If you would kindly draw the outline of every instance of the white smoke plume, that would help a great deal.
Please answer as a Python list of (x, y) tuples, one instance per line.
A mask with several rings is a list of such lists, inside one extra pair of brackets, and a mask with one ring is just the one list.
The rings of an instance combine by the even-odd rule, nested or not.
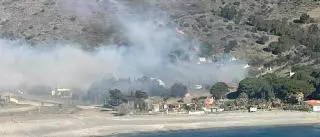
[[(129, 8), (119, 2), (114, 0), (107, 1), (118, 11), (112, 17), (117, 22), (130, 47), (118, 47), (114, 45), (104, 45), (90, 52), (80, 49), (78, 44), (71, 45), (61, 43), (53, 46), (43, 45), (37, 45), (33, 48), (29, 45), (23, 42), (19, 41), (0, 40), (0, 87), (5, 89), (16, 88), (22, 85), (29, 87), (36, 85), (47, 85), (53, 87), (63, 87), (80, 88), (86, 90), (93, 83), (102, 79), (107, 76), (111, 76), (117, 78), (138, 78), (143, 76), (147, 76), (159, 78), (169, 85), (175, 82), (181, 82), (185, 84), (210, 83), (218, 81), (232, 82), (235, 80), (240, 80), (246, 76), (246, 70), (242, 68), (246, 63), (240, 63), (224, 62), (224, 66), (215, 63), (211, 64), (200, 65), (196, 64), (197, 54), (195, 51), (189, 50), (190, 46), (190, 40), (176, 33), (175, 28), (168, 24), (169, 21), (163, 13), (159, 14), (156, 10), (140, 12), (133, 10), (128, 10)], [(76, 6), (68, 6), (68, 2), (64, 3), (65, 7), (76, 12), (78, 16), (87, 15), (81, 13), (92, 11), (88, 8), (85, 8), (88, 3), (85, 1), (74, 1), (82, 10)], [(173, 64), (168, 56), (170, 52), (178, 49), (186, 54), (190, 59), (186, 61), (180, 61)], [(92, 8), (107, 12), (109, 6), (97, 4)]]

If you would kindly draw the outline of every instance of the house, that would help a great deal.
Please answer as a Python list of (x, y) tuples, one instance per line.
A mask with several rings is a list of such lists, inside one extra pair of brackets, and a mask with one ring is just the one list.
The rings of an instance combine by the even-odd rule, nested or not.
[(51, 95), (54, 97), (67, 98), (71, 98), (72, 96), (72, 90), (71, 89), (63, 88), (58, 88), (56, 89), (51, 91)]
[(250, 106), (249, 108), (249, 112), (257, 112), (257, 106)]
[(247, 64), (242, 68), (246, 69), (250, 67), (250, 66), (251, 65)]
[(239, 87), (230, 85), (228, 86), (229, 92), (233, 92), (237, 91), (237, 88)]
[(208, 98), (204, 100), (203, 105), (203, 110), (206, 112), (221, 112), (224, 110), (216, 106), (216, 103), (214, 98), (212, 97), (206, 97)]
[(203, 104), (204, 108), (209, 109), (213, 108), (214, 106), (214, 101), (213, 97), (209, 98), (208, 98), (204, 100)]
[(288, 73), (289, 77), (293, 77), (291, 76), (295, 75), (295, 72), (292, 72), (291, 69)]
[(164, 99), (155, 97), (153, 97), (148, 99), (145, 101), (149, 104), (148, 105), (149, 110), (152, 110), (152, 112), (164, 112), (168, 110), (168, 106), (166, 101)]
[(304, 101), (304, 103), (311, 106), (312, 107), (312, 111), (315, 112), (320, 112), (320, 100), (306, 100), (308, 101)]
[(207, 59), (204, 57), (199, 57), (197, 65), (198, 64), (203, 64), (207, 62)]
[(167, 105), (169, 110), (176, 112), (180, 112), (183, 105), (182, 101), (180, 100), (182, 99), (174, 98), (169, 98), (166, 102)]

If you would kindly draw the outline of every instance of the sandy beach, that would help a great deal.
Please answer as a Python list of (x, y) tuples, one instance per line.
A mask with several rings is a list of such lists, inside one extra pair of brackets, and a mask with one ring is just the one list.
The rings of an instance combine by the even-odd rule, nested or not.
[(267, 112), (258, 112), (254, 113), (238, 112), (202, 115), (187, 115), (183, 114), (177, 115), (152, 115), (130, 116), (126, 116), (116, 117), (107, 112), (91, 111), (80, 111), (73, 114), (32, 114), (4, 116), (0, 116), (0, 136), (13, 137), (22, 137), (26, 136), (39, 137), (68, 137), (91, 136), (111, 136), (124, 133), (129, 133), (148, 132), (159, 131), (178, 130), (189, 129), (212, 128), (237, 127), (246, 126), (259, 126), (282, 125), (289, 125), (319, 123), (320, 121), (320, 113), (296, 112), (275, 111)]

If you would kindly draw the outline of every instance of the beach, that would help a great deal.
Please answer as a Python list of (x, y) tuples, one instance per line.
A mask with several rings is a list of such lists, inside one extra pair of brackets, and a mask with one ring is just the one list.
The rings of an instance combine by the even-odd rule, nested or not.
[(193, 129), (217, 128), (258, 126), (289, 125), (311, 124), (320, 122), (320, 114), (317, 113), (305, 112), (271, 111), (250, 113), (246, 112), (228, 112), (217, 114), (193, 115), (181, 114), (161, 115), (145, 115), (123, 116), (114, 116), (110, 113), (106, 112), (102, 112), (97, 110), (93, 111), (84, 110), (69, 114), (45, 114), (37, 113), (3, 116), (0, 117), (0, 136), (13, 137), (22, 137), (26, 136), (41, 137), (47, 136), (54, 137), (68, 137), (91, 136), (115, 136), (119, 134), (130, 133), (165, 131)]

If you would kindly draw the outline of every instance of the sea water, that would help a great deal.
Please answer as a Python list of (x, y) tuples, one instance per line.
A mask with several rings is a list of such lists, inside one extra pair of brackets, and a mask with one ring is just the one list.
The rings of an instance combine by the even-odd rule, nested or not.
[(128, 135), (121, 135), (119, 136), (130, 137), (320, 137), (320, 124), (313, 124), (315, 125), (311, 125), (289, 126), (284, 126), (262, 127), (252, 127), (230, 128), (213, 129), (193, 130), (186, 130), (176, 131), (167, 132), (145, 133), (141, 133)]

